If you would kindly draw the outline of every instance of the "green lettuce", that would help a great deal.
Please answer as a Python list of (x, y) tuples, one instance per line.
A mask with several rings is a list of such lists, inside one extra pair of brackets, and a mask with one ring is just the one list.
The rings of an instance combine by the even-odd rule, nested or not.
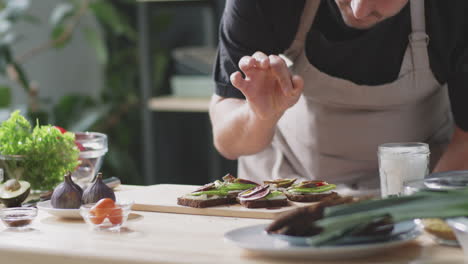
[[(19, 111), (14, 111), (9, 119), (0, 124), (0, 154), (5, 156), (12, 155), (21, 155), (22, 157), (20, 164), (23, 169), (21, 176), (15, 175), (12, 176), (30, 182), (33, 189), (40, 190), (49, 190), (62, 181), (64, 174), (74, 171), (78, 164), (79, 150), (75, 144), (75, 137), (73, 133), (67, 132), (63, 134), (57, 129), (50, 125), (42, 125), (38, 124), (32, 129), (30, 124), (24, 117), (20, 115)], [(8, 160), (4, 162), (8, 164)], [(14, 166), (10, 162), (10, 166)]]

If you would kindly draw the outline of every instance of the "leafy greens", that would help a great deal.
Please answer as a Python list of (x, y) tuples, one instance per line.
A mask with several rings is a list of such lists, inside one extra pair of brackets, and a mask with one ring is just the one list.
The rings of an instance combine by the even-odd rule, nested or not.
[(51, 189), (62, 180), (62, 178), (67, 172), (74, 171), (78, 164), (79, 150), (75, 144), (75, 137), (73, 133), (67, 132), (62, 134), (59, 130), (50, 125), (42, 125), (38, 124), (33, 128), (26, 118), (20, 115), (19, 111), (15, 111), (11, 115), (9, 119), (0, 124), (0, 154), (3, 155), (2, 162), (8, 166), (13, 167), (17, 166), (18, 160), (13, 159), (9, 160), (8, 156), (13, 155), (21, 155), (20, 165), (23, 169), (21, 176), (17, 175), (12, 176), (30, 182), (33, 189), (42, 190), (47, 190)]

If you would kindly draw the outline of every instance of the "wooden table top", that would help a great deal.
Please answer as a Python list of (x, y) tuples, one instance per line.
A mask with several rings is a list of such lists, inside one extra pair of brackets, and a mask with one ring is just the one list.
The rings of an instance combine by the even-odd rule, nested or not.
[[(119, 233), (99, 232), (91, 230), (82, 220), (61, 220), (41, 211), (32, 226), (32, 230), (25, 232), (17, 232), (9, 231), (0, 225), (0, 258), (16, 264), (63, 264), (88, 263), (86, 264), (109, 263), (244, 263), (250, 264), (277, 263), (304, 263), (305, 260), (270, 258), (253, 254), (224, 241), (224, 233), (233, 229), (252, 225), (268, 223), (272, 220), (224, 217), (148, 212), (133, 212), (125, 228)], [(463, 263), (465, 259), (460, 248), (440, 246), (435, 244), (428, 236), (424, 235), (416, 240), (385, 254), (361, 259), (342, 261), (307, 260), (307, 263), (424, 263)]]

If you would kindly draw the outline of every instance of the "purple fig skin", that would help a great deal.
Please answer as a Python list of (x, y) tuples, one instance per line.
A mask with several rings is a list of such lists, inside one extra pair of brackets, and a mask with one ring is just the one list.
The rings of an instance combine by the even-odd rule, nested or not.
[(279, 179), (268, 181), (264, 181), (265, 184), (272, 184), (276, 186), (278, 188), (287, 188), (291, 186), (297, 179), (295, 178), (293, 179)]
[(83, 190), (79, 185), (74, 182), (71, 176), (71, 173), (68, 174), (68, 175), (70, 178), (70, 180), (73, 186), (80, 192), (80, 196), (82, 196), (83, 192)]
[(82, 199), (83, 204), (95, 203), (104, 198), (109, 198), (113, 200), (114, 201), (116, 200), (115, 196), (114, 191), (105, 184), (102, 180), (102, 173), (98, 173), (96, 179), (92, 185), (91, 185), (83, 192)]
[(237, 183), (248, 184), (258, 185), (256, 186), (260, 185), (259, 184), (255, 182), (249, 180), (238, 178), (235, 180), (233, 181)]
[(64, 182), (60, 184), (55, 188), (51, 197), (51, 203), (52, 207), (56, 208), (65, 209), (75, 209), (80, 208), (81, 202), (82, 190), (72, 181), (70, 173), (64, 176)]
[(270, 192), (269, 185), (264, 185), (262, 186), (258, 186), (252, 189), (250, 189), (240, 193), (238, 196), (241, 201), (248, 201), (257, 200), (266, 197)]
[(234, 176), (229, 173), (224, 176), (222, 178), (224, 182), (228, 182), (230, 183), (235, 181), (237, 179)]
[(206, 184), (198, 188), (194, 191), (193, 192), (207, 191), (213, 189), (215, 189), (215, 184), (213, 183), (210, 183)]

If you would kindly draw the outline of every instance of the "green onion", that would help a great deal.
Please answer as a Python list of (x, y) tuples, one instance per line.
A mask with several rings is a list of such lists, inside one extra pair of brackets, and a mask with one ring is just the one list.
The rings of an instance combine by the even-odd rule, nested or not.
[(315, 222), (315, 225), (322, 228), (322, 233), (308, 239), (310, 244), (318, 246), (326, 243), (328, 245), (348, 234), (355, 229), (367, 225), (375, 220), (383, 217), (390, 216), (394, 224), (402, 221), (420, 218), (446, 218), (464, 216), (468, 216), (468, 187), (467, 189), (444, 192), (430, 192), (426, 191), (417, 193), (411, 196), (393, 197), (385, 199), (369, 200), (353, 204), (342, 205), (326, 208), (324, 212), (324, 218)]

